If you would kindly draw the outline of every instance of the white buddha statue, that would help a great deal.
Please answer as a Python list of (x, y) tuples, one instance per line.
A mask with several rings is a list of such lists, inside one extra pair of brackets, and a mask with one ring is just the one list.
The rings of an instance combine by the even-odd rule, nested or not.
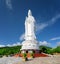
[(22, 51), (26, 50), (30, 50), (34, 49), (35, 50), (39, 50), (39, 45), (36, 39), (35, 32), (35, 20), (33, 16), (32, 15), (31, 10), (29, 10), (28, 13), (28, 17), (26, 17), (25, 24), (25, 39), (22, 43), (22, 48), (21, 49)]
[(35, 33), (35, 20), (33, 16), (32, 15), (31, 10), (29, 10), (28, 13), (28, 17), (26, 17), (25, 24), (25, 40), (35, 40), (36, 38), (34, 31)]

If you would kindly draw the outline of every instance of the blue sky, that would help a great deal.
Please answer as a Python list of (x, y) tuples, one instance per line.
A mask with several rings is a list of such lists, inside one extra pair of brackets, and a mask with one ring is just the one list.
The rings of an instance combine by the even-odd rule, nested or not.
[(24, 25), (25, 19), (27, 15), (29, 8), (32, 12), (32, 15), (35, 17), (36, 21), (36, 28), (37, 26), (36, 31), (36, 35), (38, 42), (39, 40), (40, 45), (48, 45), (52, 47), (54, 47), (58, 45), (60, 45), (60, 0), (0, 0), (0, 48), (1, 46), (10, 45), (18, 45), (22, 42), (23, 38), (24, 34), (23, 36), (25, 30), (24, 29)]

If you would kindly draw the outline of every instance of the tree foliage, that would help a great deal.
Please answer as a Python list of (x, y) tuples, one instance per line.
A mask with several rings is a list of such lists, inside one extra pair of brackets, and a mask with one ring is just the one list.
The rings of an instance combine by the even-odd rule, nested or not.
[(53, 53), (60, 53), (60, 46), (55, 47), (57, 48), (52, 49)]
[(4, 47), (0, 48), (0, 55), (6, 55), (15, 54), (20, 52), (21, 46), (16, 46), (12, 47)]
[(40, 46), (40, 50), (45, 53), (50, 54), (56, 53), (60, 53), (60, 46), (58, 46), (55, 48), (53, 48), (45, 46)]
[(50, 53), (50, 50), (53, 48), (45, 46), (40, 46), (40, 50), (45, 53)]

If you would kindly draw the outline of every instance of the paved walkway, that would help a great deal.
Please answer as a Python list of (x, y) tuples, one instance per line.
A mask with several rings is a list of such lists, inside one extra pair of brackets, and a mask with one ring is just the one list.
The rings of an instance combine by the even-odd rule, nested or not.
[[(54, 56), (52, 57), (42, 57), (36, 58), (30, 61), (24, 62), (20, 62), (20, 64), (60, 64), (60, 56)], [(19, 63), (18, 62), (18, 64), (19, 64)]]
[(27, 61), (26, 62), (21, 59), (23, 58), (16, 57), (18, 58), (12, 57), (8, 57), (0, 58), (0, 64), (60, 64), (60, 55), (56, 55), (58, 56), (45, 57), (34, 58), (34, 59)]

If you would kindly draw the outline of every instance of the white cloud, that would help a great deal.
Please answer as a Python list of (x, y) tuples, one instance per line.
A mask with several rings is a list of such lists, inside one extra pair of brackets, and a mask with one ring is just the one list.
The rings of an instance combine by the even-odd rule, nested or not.
[(46, 41), (41, 41), (40, 40), (39, 45), (50, 46), (50, 45), (51, 44)]
[(21, 42), (23, 39), (24, 41), (25, 34), (22, 34), (20, 37)]
[(54, 23), (58, 21), (56, 20), (60, 18), (60, 14), (57, 15), (51, 19), (47, 22), (46, 23), (42, 23), (38, 24), (40, 23), (36, 24), (36, 31), (41, 31), (47, 27), (54, 24)]
[(13, 46), (9, 44), (5, 46), (7, 46), (9, 47)]
[(17, 42), (17, 45), (21, 45), (21, 43), (19, 42)]
[(0, 47), (5, 47), (5, 45), (0, 45)]
[(58, 20), (56, 19), (59, 19), (60, 18), (60, 14), (57, 15), (50, 20), (52, 25), (53, 24)]
[(15, 43), (13, 44), (11, 45), (13, 46), (17, 46), (17, 44)]
[(10, 45), (10, 44), (7, 45), (8, 47), (17, 46), (21, 45), (21, 43), (19, 42), (15, 43)]
[(55, 37), (53, 38), (49, 39), (51, 40), (56, 40), (60, 39), (60, 37)]
[(12, 7), (11, 0), (5, 0), (7, 8), (8, 7), (11, 11)]
[(60, 42), (57, 42), (57, 46), (60, 46)]
[(9, 47), (16, 46), (20, 46), (22, 44), (19, 42), (16, 43), (4, 45), (0, 45), (0, 47), (4, 47), (8, 46)]
[(40, 24), (36, 24), (36, 31), (42, 30), (48, 26), (48, 24), (46, 23), (42, 23)]

